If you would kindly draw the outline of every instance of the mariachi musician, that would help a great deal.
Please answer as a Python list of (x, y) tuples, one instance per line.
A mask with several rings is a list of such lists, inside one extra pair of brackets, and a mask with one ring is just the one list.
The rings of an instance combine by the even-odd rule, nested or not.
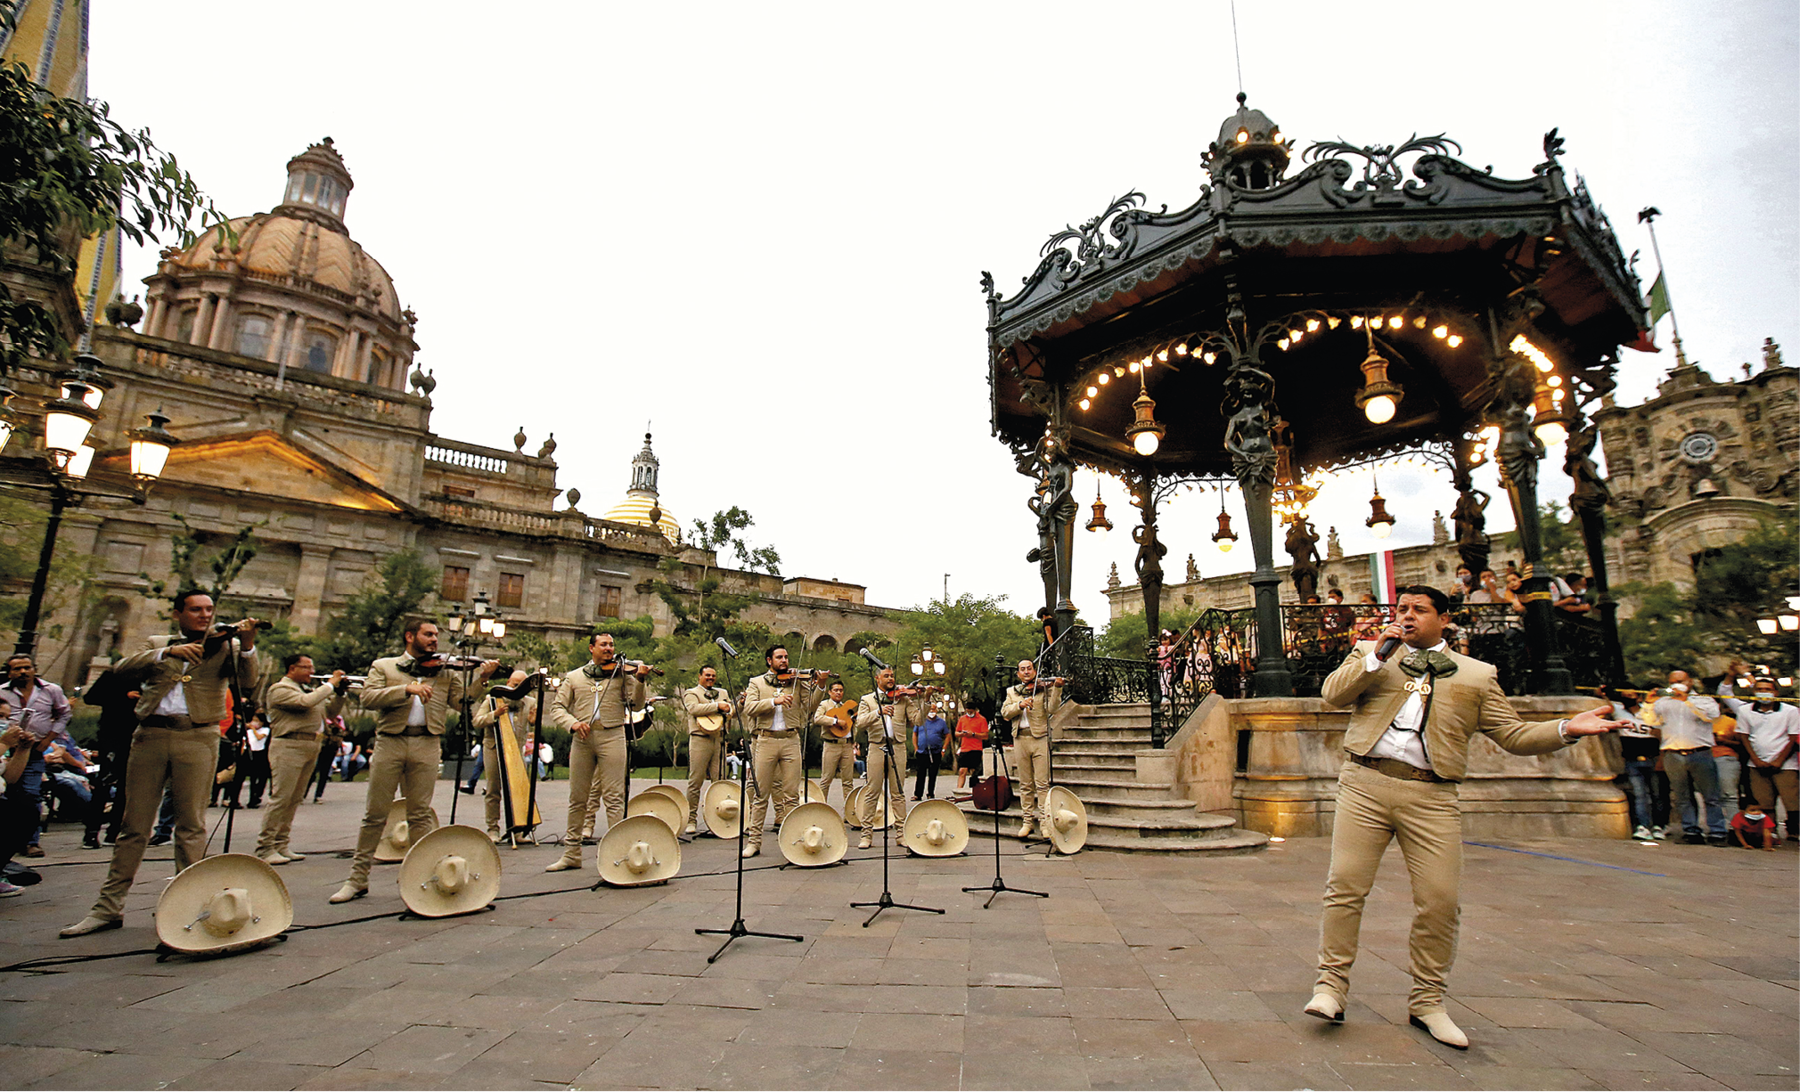
[[(876, 690), (860, 698), (855, 723), (856, 730), (866, 733), (866, 790), (861, 803), (861, 825), (864, 830), (858, 848), (867, 849), (872, 845), (873, 825), (884, 781), (887, 788), (891, 815), (896, 822), (906, 815), (904, 777), (914, 731), (924, 720), (925, 694), (932, 688), (897, 687), (892, 667), (881, 667), (876, 674)], [(892, 762), (889, 761), (888, 743), (893, 743)]]
[[(828, 799), (833, 780), (841, 780), (846, 803), (854, 782), (857, 751), (855, 736), (856, 703), (847, 699), (842, 681), (831, 683), (814, 717), (814, 724), (823, 729), (821, 782), (823, 794), (821, 800)], [(847, 821), (855, 817), (846, 816)]]
[(694, 834), (697, 830), (698, 811), (703, 781), (723, 778), (724, 734), (725, 724), (734, 707), (717, 684), (717, 669), (709, 664), (700, 669), (697, 685), (683, 692), (680, 698), (689, 724), (689, 777), (687, 787), (687, 833)]
[[(506, 773), (498, 741), (499, 714), (508, 713), (515, 732), (526, 730), (535, 722), (539, 698), (535, 692), (519, 698), (511, 698), (490, 694), (476, 706), (471, 715), (473, 726), (483, 731), (482, 744), (486, 777), (485, 821), (488, 836), (497, 843), (504, 836), (500, 825), (502, 802), (501, 783)], [(522, 669), (516, 669), (510, 675), (507, 686), (514, 691), (531, 676)], [(514, 735), (503, 745), (518, 749), (522, 742)]]
[(609, 828), (624, 819), (628, 749), (625, 726), (630, 712), (645, 706), (646, 689), (643, 680), (653, 670), (650, 665), (617, 657), (614, 637), (608, 632), (590, 636), (590, 663), (565, 674), (550, 707), (550, 724), (571, 732), (569, 771), (570, 796), (562, 856), (545, 870), (552, 872), (581, 868), (583, 829), (596, 790), (605, 807)]
[(830, 673), (819, 671), (795, 671), (790, 668), (788, 650), (780, 644), (765, 651), (766, 673), (751, 679), (744, 694), (743, 709), (753, 736), (753, 774), (755, 789), (743, 857), (759, 855), (770, 796), (774, 796), (777, 828), (796, 805), (803, 771), (803, 732), (823, 694), (821, 677)]
[(340, 904), (366, 895), (373, 854), (380, 841), (396, 790), (402, 793), (407, 805), (407, 821), (413, 840), (422, 837), (433, 829), (431, 801), (442, 764), (442, 742), (448, 710), (463, 697), (462, 671), (474, 668), (476, 682), (484, 686), (498, 665), (497, 661), (452, 660), (438, 655), (439, 629), (432, 621), (414, 619), (403, 629), (404, 655), (375, 660), (366, 675), (359, 703), (378, 717), (364, 813), (350, 876), (329, 901)]
[(113, 666), (121, 676), (142, 678), (136, 712), (139, 719), (126, 769), (124, 825), (97, 901), (83, 920), (60, 931), (61, 937), (73, 937), (122, 926), (124, 896), (130, 889), (143, 856), (165, 787), (169, 785), (175, 810), (175, 861), (178, 872), (205, 856), (205, 810), (218, 759), (218, 725), (226, 715), (228, 693), (234, 677), (243, 692), (255, 687), (258, 671), (254, 650), (258, 623), (251, 618), (233, 625), (214, 626), (214, 600), (204, 592), (185, 590), (172, 597), (172, 615), (180, 633), (149, 638), (144, 649)]
[(304, 856), (290, 849), (291, 824), (316, 765), (326, 717), (338, 717), (345, 702), (344, 671), (334, 671), (326, 685), (309, 687), (314, 677), (314, 661), (305, 653), (291, 653), (283, 659), (284, 675), (269, 688), (266, 700), (272, 737), (268, 745), (272, 770), (269, 808), (264, 815), (255, 855), (273, 866), (304, 860)]
[(1050, 779), (1049, 734), (1050, 717), (1061, 704), (1064, 678), (1040, 679), (1035, 664), (1029, 660), (1022, 660), (1017, 667), (1018, 684), (1007, 690), (1000, 716), (1014, 722), (1015, 755), (1023, 820), (1018, 836), (1025, 839), (1033, 833), (1034, 821), (1049, 829), (1047, 810)]

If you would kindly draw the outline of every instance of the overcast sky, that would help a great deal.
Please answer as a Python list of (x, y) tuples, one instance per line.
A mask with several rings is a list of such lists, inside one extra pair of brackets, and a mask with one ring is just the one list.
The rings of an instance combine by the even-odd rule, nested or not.
[[(1231, 19), (1225, 0), (1107, 6), (1045, 3), (767, 4), (139, 3), (112, 0), (95, 5), (90, 87), (128, 125), (147, 125), (229, 215), (267, 210), (281, 198), (286, 159), (331, 134), (356, 180), (345, 221), (419, 315), (419, 361), (437, 373), (433, 426), (440, 434), (506, 449), (523, 422), (531, 451), (554, 430), (562, 484), (598, 515), (623, 494), (646, 421), (654, 422), (664, 505), (684, 522), (736, 503), (755, 514), (754, 542), (779, 548), (786, 572), (866, 583), (872, 603), (908, 607), (950, 593), (1000, 594), (1027, 613), (1039, 600), (1027, 484), (989, 433), (981, 270), (1011, 295), (1051, 232), (1094, 215), (1132, 188), (1173, 209), (1190, 205), (1204, 179), (1199, 156), (1236, 104)], [(1461, 142), (1467, 163), (1523, 178), (1541, 158), (1542, 133), (1560, 126), (1567, 167), (1584, 175), (1648, 284), (1655, 267), (1636, 210), (1652, 203), (1688, 353), (1718, 376), (1735, 374), (1769, 336), (1800, 353), (1796, 4), (1603, 2), (1363, 7), (1290, 1), (1239, 5), (1244, 88), (1299, 146), (1336, 137), (1364, 145), (1442, 131)], [(1123, 491), (1110, 479), (1101, 488), (1121, 529), (1076, 538), (1075, 600), (1087, 619), (1104, 623), (1107, 565), (1132, 570)], [(1217, 497), (1179, 496), (1162, 516), (1173, 577), (1191, 551), (1205, 575), (1248, 569), (1248, 546), (1223, 558), (1210, 543)], [(1416, 465), (1379, 471), (1398, 524), (1388, 546), (1428, 541), (1432, 511), (1453, 506), (1449, 482)], [(1333, 476), (1312, 511), (1354, 553), (1369, 547), (1367, 471)], [(1673, 358), (1625, 352), (1621, 402), (1642, 401)], [(1558, 449), (1546, 463), (1546, 496), (1567, 495)], [(130, 284), (153, 270), (148, 252), (126, 261)], [(1492, 481), (1491, 531), (1511, 523)], [(1083, 470), (1076, 487), (1085, 507), (1096, 481)]]

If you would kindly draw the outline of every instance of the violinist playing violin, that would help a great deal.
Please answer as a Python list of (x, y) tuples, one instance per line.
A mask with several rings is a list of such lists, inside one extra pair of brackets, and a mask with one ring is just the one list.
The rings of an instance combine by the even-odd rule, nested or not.
[(1035, 663), (1024, 659), (1017, 666), (1018, 684), (1008, 689), (1001, 711), (1002, 718), (1016, 722), (1014, 730), (1016, 768), (1023, 821), (1018, 837), (1029, 838), (1038, 822), (1048, 829), (1047, 796), (1050, 785), (1049, 740), (1050, 717), (1062, 702), (1063, 678), (1039, 678)]
[(454, 661), (438, 655), (439, 630), (434, 622), (414, 618), (403, 630), (405, 654), (376, 660), (367, 671), (359, 702), (378, 716), (365, 808), (350, 877), (328, 901), (340, 904), (366, 895), (373, 854), (379, 843), (397, 789), (405, 796), (410, 837), (415, 841), (433, 829), (431, 803), (442, 762), (441, 740), (448, 710), (462, 700), (464, 669), (475, 668), (475, 680), (484, 689), (499, 662)]
[(627, 714), (643, 708), (646, 700), (645, 678), (654, 670), (650, 665), (617, 657), (614, 637), (608, 632), (590, 636), (590, 663), (567, 673), (556, 691), (549, 710), (549, 724), (572, 732), (569, 762), (570, 793), (562, 856), (545, 869), (550, 872), (581, 868), (583, 832), (596, 791), (606, 810), (608, 829), (625, 818), (628, 748), (626, 733)]
[(179, 633), (149, 638), (144, 649), (113, 665), (122, 677), (143, 678), (135, 711), (138, 720), (125, 775), (125, 808), (123, 824), (99, 898), (83, 920), (60, 931), (61, 937), (75, 937), (121, 926), (126, 895), (140, 865), (166, 784), (170, 786), (175, 812), (175, 863), (177, 872), (200, 860), (206, 853), (205, 809), (218, 758), (218, 725), (227, 713), (227, 693), (234, 675), (244, 693), (253, 690), (259, 677), (254, 650), (259, 623), (254, 620), (215, 626), (213, 599), (203, 591), (185, 590), (172, 597), (172, 616)]
[(754, 798), (751, 808), (743, 857), (759, 855), (770, 797), (774, 798), (776, 828), (798, 803), (799, 786), (803, 775), (803, 733), (824, 693), (822, 672), (794, 671), (790, 666), (788, 649), (777, 644), (765, 651), (766, 673), (751, 679), (744, 694), (743, 713), (754, 738), (753, 757)]
[[(867, 773), (866, 790), (862, 799), (862, 836), (858, 848), (871, 848), (874, 821), (883, 783), (888, 795), (890, 812), (895, 822), (903, 820), (906, 813), (904, 777), (914, 732), (925, 718), (925, 696), (930, 688), (896, 686), (893, 668), (882, 667), (876, 673), (876, 690), (863, 696), (859, 702), (855, 724), (856, 730), (867, 734), (866, 767)], [(893, 743), (891, 763), (887, 743)]]

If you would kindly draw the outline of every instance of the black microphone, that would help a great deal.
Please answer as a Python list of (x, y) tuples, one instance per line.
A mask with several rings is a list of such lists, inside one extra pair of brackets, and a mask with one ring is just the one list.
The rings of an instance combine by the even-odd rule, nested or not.
[(720, 636), (715, 638), (715, 644), (729, 657), (736, 658), (739, 654), (724, 637)]
[(890, 669), (890, 665), (879, 658), (869, 649), (865, 648), (859, 651), (859, 655), (861, 656), (877, 669), (884, 670)]
[(1375, 650), (1375, 654), (1378, 660), (1384, 662), (1388, 660), (1391, 656), (1403, 643), (1403, 638), (1398, 636), (1384, 637)]

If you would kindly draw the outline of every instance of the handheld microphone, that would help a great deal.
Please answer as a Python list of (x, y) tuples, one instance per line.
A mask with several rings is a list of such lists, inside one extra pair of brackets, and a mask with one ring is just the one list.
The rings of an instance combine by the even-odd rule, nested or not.
[(725, 655), (735, 659), (738, 655), (737, 650), (722, 636), (715, 638), (715, 644), (723, 651)]
[(882, 670), (890, 669), (890, 665), (879, 658), (869, 649), (865, 648), (859, 651), (859, 655), (861, 656), (877, 669)]
[(1378, 660), (1384, 662), (1388, 660), (1391, 656), (1403, 643), (1403, 638), (1395, 636), (1391, 636), (1383, 639), (1376, 648), (1375, 653)]

